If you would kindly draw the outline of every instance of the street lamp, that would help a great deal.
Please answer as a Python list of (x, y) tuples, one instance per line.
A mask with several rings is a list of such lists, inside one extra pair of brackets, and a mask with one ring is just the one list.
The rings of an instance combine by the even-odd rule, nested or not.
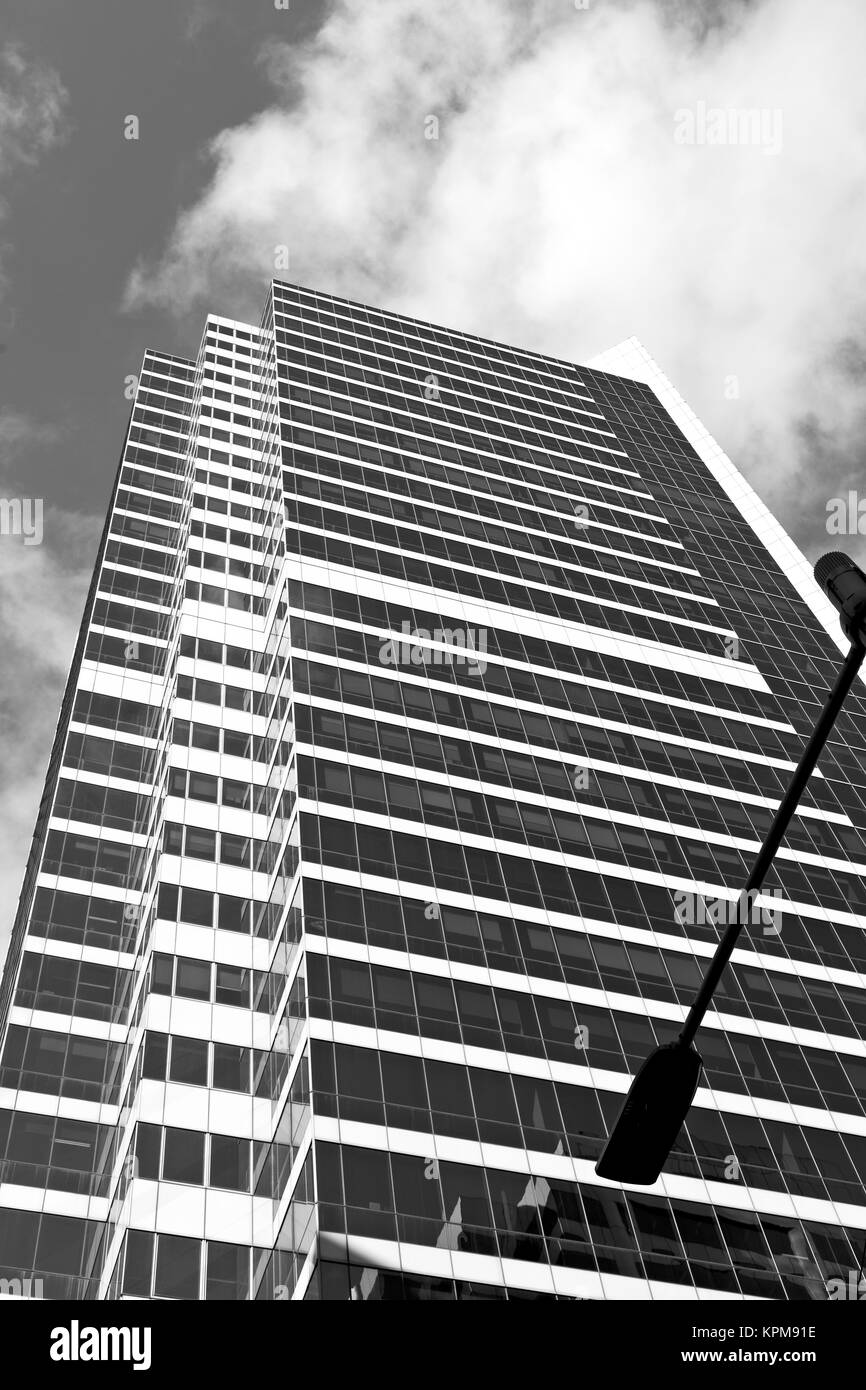
[(747, 917), (739, 908), (745, 898), (748, 915), (755, 895), (760, 889), (842, 705), (866, 656), (866, 575), (846, 555), (836, 552), (821, 557), (815, 567), (815, 578), (839, 610), (842, 629), (852, 644), (757, 856), (732, 921), (723, 934), (677, 1040), (656, 1049), (637, 1072), (595, 1170), (599, 1177), (633, 1185), (653, 1185), (657, 1180), (689, 1110), (702, 1073), (702, 1060), (693, 1042)]

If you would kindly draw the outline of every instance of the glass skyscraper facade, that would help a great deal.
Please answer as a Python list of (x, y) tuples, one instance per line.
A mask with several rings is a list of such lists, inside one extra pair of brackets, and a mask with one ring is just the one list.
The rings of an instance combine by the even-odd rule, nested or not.
[(860, 684), (849, 700), (698, 1039), (706, 1075), (662, 1179), (652, 1190), (626, 1189), (598, 1178), (593, 1168), (635, 1070), (655, 1045), (674, 1037), (841, 658), (802, 558), (636, 345), (586, 368), (275, 281), (259, 328), (210, 316), (196, 361), (146, 353), (54, 745), (0, 995), (0, 1280), (48, 1298), (313, 1299), (818, 1299), (861, 1268), (866, 1237), (866, 705)]

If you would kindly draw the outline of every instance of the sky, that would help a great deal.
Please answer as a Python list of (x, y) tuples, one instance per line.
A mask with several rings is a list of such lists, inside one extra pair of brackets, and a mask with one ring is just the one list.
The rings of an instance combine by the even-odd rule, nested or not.
[(0, 26), (0, 498), (41, 502), (40, 537), (0, 534), (0, 752), (4, 773), (0, 820), (0, 943), (11, 925), (56, 719), (130, 406), (124, 388), (148, 347), (194, 357), (207, 312), (258, 321), (271, 275), (565, 358), (581, 361), (636, 335), (809, 557), (841, 547), (866, 566), (866, 542), (849, 507), (850, 535), (827, 532), (835, 498), (862, 500), (866, 535), (866, 236), (866, 83), (866, 4), (850, 0), (441, 0), (5, 0)]

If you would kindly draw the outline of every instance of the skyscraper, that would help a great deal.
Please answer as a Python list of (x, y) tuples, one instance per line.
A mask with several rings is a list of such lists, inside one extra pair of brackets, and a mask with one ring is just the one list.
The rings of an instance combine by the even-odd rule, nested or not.
[(842, 640), (800, 554), (636, 342), (585, 368), (275, 281), (259, 328), (210, 316), (196, 362), (146, 353), (54, 744), (0, 998), (0, 1278), (50, 1298), (405, 1299), (826, 1298), (859, 1274), (866, 1235), (866, 700), (852, 695), (698, 1040), (707, 1070), (686, 1127), (656, 1189), (626, 1190), (597, 1178), (593, 1167), (636, 1065), (676, 1031), (835, 670)]

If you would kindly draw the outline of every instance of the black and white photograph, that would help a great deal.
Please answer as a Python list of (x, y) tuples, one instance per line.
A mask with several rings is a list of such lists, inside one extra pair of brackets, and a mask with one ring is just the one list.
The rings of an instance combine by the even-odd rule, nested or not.
[[(855, 1374), (866, 1282), (866, 5), (858, 0), (67, 0), (2, 0), (0, 41), (0, 1324), (27, 1374), (253, 1376), (287, 1360), (290, 1302), (551, 1302), (573, 1349), (564, 1373), (650, 1376), (741, 1364)], [(429, 1357), (513, 1380), (515, 1328), (468, 1322), (427, 1329)], [(349, 1372), (402, 1379), (413, 1325), (353, 1315)]]

